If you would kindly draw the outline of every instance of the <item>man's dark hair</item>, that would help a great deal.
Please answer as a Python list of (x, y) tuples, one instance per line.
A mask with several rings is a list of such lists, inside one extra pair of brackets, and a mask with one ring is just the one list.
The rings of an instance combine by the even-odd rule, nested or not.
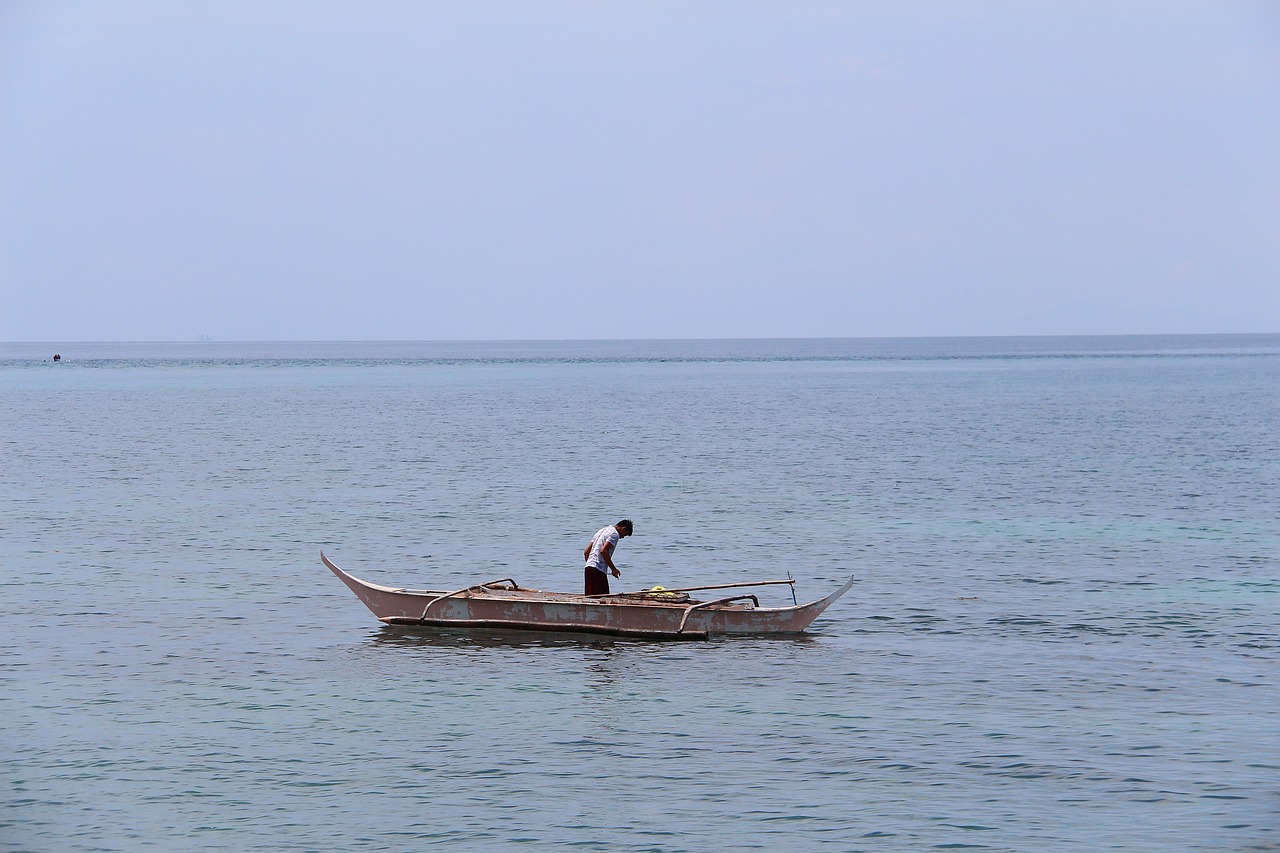
[(630, 519), (621, 519), (615, 526), (619, 528), (625, 528), (629, 532), (633, 532), (633, 525)]

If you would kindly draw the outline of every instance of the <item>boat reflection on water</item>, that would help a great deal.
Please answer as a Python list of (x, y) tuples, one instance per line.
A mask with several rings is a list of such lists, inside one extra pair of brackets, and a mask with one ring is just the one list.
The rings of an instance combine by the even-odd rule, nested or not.
[(468, 629), (444, 629), (410, 626), (383, 626), (371, 635), (374, 645), (403, 648), (422, 648), (426, 647), (468, 649), (484, 648), (501, 649), (563, 648), (602, 648), (616, 646), (648, 645), (656, 642), (604, 635), (586, 635), (579, 633), (476, 628)]
[(480, 666), (482, 671), (505, 669), (515, 660), (539, 662), (538, 672), (555, 671), (557, 679), (574, 670), (588, 676), (583, 686), (607, 698), (613, 690), (661, 672), (664, 679), (672, 666), (687, 667), (701, 658), (708, 667), (734, 669), (740, 660), (774, 659), (780, 662), (794, 661), (798, 653), (810, 651), (822, 644), (821, 635), (803, 634), (756, 636), (718, 636), (696, 644), (605, 635), (508, 629), (436, 629), (418, 626), (383, 626), (369, 634), (368, 657), (362, 666), (403, 671), (403, 667)]
[[(571, 632), (534, 631), (514, 629), (489, 629), (485, 628), (451, 629), (411, 626), (384, 626), (372, 633), (373, 645), (400, 648), (450, 648), (462, 650), (481, 649), (553, 649), (576, 648), (609, 649), (624, 647), (670, 647), (678, 644), (662, 639), (643, 639)], [(776, 635), (748, 636), (716, 635), (702, 642), (714, 644), (731, 644), (736, 648), (759, 643), (772, 645), (785, 644), (807, 645), (818, 642), (820, 635), (808, 634), (780, 634)]]

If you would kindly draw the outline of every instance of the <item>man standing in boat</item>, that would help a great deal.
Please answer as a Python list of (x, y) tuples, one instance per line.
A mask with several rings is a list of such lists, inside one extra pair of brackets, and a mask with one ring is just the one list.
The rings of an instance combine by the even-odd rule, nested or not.
[(584, 550), (585, 570), (584, 568), (585, 595), (609, 594), (608, 572), (616, 578), (620, 577), (620, 571), (614, 564), (612, 556), (619, 539), (632, 535), (633, 525), (629, 519), (624, 519), (613, 525), (602, 528), (593, 537)]

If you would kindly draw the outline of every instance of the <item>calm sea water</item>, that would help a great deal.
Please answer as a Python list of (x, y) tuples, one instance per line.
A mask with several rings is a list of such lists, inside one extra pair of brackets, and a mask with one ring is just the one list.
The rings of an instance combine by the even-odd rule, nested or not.
[[(0, 745), (3, 761), (0, 849), (16, 851), (502, 849), (632, 851), (939, 849), (1189, 851), (1280, 850), (1280, 690), (1280, 335), (1207, 337), (545, 343), (0, 344)], [(859, 583), (803, 637), (674, 644), (514, 633), (442, 633), (382, 627), (317, 561), (321, 547), (355, 575), (395, 585), (448, 587), (510, 575), (529, 587), (577, 589), (585, 539), (622, 515), (637, 523), (617, 552), (625, 589), (796, 576), (801, 598), (818, 598), (853, 573)], [(765, 589), (762, 603), (783, 604), (790, 596)]]

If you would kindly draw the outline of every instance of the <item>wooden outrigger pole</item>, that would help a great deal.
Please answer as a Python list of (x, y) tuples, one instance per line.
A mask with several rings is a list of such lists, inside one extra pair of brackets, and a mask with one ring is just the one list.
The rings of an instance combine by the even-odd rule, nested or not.
[(771, 580), (751, 582), (741, 582), (713, 585), (678, 588), (666, 588), (659, 590), (641, 590), (630, 592), (600, 594), (588, 596), (594, 598), (602, 598), (622, 596), (631, 596), (648, 592), (663, 593), (673, 593), (720, 589), (751, 587), (766, 585), (794, 585), (796, 581), (792, 579), (786, 580)]

